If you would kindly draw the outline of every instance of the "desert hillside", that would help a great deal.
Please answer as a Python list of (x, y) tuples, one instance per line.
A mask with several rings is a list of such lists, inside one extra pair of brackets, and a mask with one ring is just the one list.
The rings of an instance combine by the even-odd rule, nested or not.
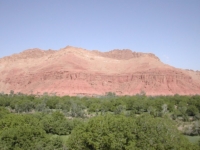
[(142, 91), (149, 95), (172, 95), (176, 94), (185, 95), (189, 95), (200, 94), (200, 72), (197, 71), (178, 69), (161, 62), (160, 59), (153, 54), (149, 53), (141, 53), (133, 52), (130, 50), (113, 50), (108, 52), (90, 51), (84, 49), (68, 46), (59, 50), (46, 50), (34, 49), (26, 50), (20, 53), (5, 57), (0, 59), (0, 92), (9, 93), (12, 89), (15, 93), (19, 92), (29, 94), (42, 94), (45, 92), (60, 95), (103, 95), (108, 92), (113, 92), (119, 95), (133, 95), (141, 92)]

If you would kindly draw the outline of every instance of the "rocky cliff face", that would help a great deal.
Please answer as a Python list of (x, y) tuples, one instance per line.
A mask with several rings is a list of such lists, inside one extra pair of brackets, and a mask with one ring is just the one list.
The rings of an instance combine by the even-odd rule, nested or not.
[(154, 54), (139, 53), (133, 52), (130, 50), (115, 50), (108, 52), (88, 51), (83, 49), (71, 47), (67, 47), (56, 51), (51, 50), (45, 51), (37, 49), (27, 50), (21, 53), (0, 59), (0, 91), (8, 93), (12, 90), (19, 92), (30, 94), (43, 94), (44, 92), (51, 93), (55, 93), (58, 95), (103, 95), (108, 92), (114, 92), (119, 95), (132, 95), (142, 92), (140, 91), (146, 92), (147, 95), (168, 95), (179, 94), (183, 95), (196, 94), (200, 94), (200, 72), (178, 69), (162, 63)]

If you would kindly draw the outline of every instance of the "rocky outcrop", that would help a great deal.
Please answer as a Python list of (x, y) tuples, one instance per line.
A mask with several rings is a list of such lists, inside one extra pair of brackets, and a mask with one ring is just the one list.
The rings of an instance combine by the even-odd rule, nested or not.
[(11, 61), (11, 62), (20, 60), (21, 59), (37, 59), (45, 56), (51, 54), (52, 54), (56, 51), (50, 50), (46, 50), (48, 51), (42, 50), (35, 48), (36, 49), (32, 49), (26, 50), (21, 53), (12, 55), (13, 56), (8, 56), (0, 59), (0, 63), (2, 63), (6, 61)]
[(89, 51), (78, 48), (71, 47), (67, 47), (57, 51), (50, 50), (48, 51), (37, 50), (39, 49), (30, 50), (11, 56), (0, 59), (0, 71), (1, 75), (0, 80), (0, 91), (8, 93), (12, 90), (16, 92), (26, 93), (43, 94), (44, 92), (51, 93), (55, 93), (59, 95), (103, 95), (108, 92), (113, 92), (119, 95), (133, 95), (143, 91), (148, 95), (167, 95), (182, 94), (180, 95), (200, 94), (200, 73), (198, 72), (177, 69), (162, 63), (156, 56), (152, 54), (138, 53), (127, 50), (115, 50), (104, 53), (96, 51)]
[(101, 53), (103, 52), (94, 51), (98, 54), (98, 55), (109, 58), (121, 60), (125, 60), (129, 59), (142, 57), (146, 56), (151, 57), (158, 60), (160, 59), (153, 54), (151, 53), (146, 53), (132, 52), (131, 50), (127, 49), (120, 50), (116, 49), (108, 52)]

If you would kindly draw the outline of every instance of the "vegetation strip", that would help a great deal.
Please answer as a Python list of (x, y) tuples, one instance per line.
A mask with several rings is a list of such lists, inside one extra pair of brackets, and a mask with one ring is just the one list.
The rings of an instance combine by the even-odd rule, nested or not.
[(148, 97), (143, 93), (133, 96), (126, 96), (118, 97), (113, 93), (109, 93), (105, 96), (99, 97), (75, 97), (63, 96), (63, 97), (43, 95), (43, 96), (16, 94), (13, 91), (9, 94), (0, 93), (0, 149), (4, 150), (31, 149), (66, 150), (70, 149), (79, 150), (89, 149), (94, 150), (112, 150), (135, 149), (139, 150), (148, 149), (180, 149), (195, 150), (200, 149), (199, 135), (200, 133), (200, 95), (190, 96), (181, 96), (177, 95), (171, 96), (164, 96)]

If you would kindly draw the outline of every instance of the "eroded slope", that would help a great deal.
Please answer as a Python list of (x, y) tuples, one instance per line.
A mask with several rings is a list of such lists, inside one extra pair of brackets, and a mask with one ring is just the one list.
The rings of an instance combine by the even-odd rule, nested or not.
[(0, 59), (0, 71), (1, 75), (0, 80), (0, 91), (8, 93), (12, 90), (16, 92), (42, 94), (45, 92), (52, 93), (56, 93), (60, 95), (102, 95), (108, 92), (114, 92), (120, 95), (132, 95), (144, 91), (149, 95), (170, 95), (178, 93), (182, 95), (195, 94), (200, 94), (200, 73), (197, 72), (178, 69), (162, 63), (154, 54), (139, 53), (133, 52), (130, 50), (115, 50), (103, 53), (98, 51), (90, 51), (79, 48), (72, 47), (68, 47), (55, 51), (51, 50), (45, 51), (37, 49), (26, 50), (24, 52)]

